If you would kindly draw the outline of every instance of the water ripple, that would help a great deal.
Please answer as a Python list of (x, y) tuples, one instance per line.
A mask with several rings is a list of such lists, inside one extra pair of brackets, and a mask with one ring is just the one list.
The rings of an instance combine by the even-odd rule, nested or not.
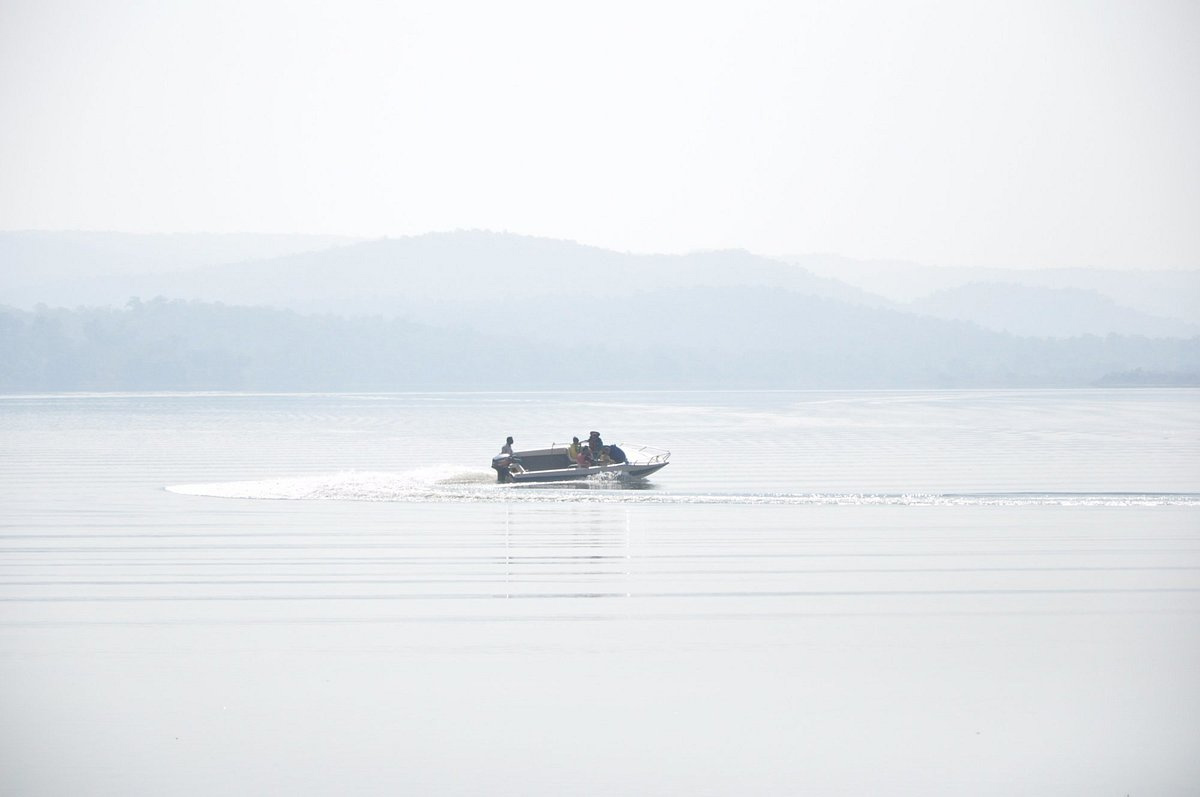
[(734, 493), (682, 493), (656, 489), (651, 483), (583, 480), (565, 485), (496, 485), (488, 471), (445, 465), (397, 472), (347, 472), (310, 476), (167, 486), (169, 492), (190, 496), (266, 500), (368, 501), (410, 503), (593, 503), (616, 504), (929, 506), (1093, 506), (1097, 507), (1200, 506), (1200, 494), (1163, 492), (1105, 492), (857, 493), (803, 492)]

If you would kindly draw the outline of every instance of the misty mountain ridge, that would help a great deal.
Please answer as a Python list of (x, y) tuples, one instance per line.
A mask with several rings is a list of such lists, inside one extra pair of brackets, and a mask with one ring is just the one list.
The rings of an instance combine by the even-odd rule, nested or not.
[(371, 241), (340, 248), (218, 268), (197, 269), (177, 276), (174, 295), (240, 303), (284, 306), (307, 311), (354, 313), (393, 313), (433, 321), (445, 316), (442, 306), (469, 313), (521, 313), (526, 305), (540, 312), (554, 301), (568, 305), (624, 297), (634, 292), (693, 287), (767, 286), (876, 306), (889, 304), (885, 300), (832, 279), (818, 277), (793, 266), (740, 250), (700, 252), (686, 255), (647, 255), (622, 253), (565, 241), (477, 231), (464, 231)]
[(960, 287), (940, 290), (906, 305), (915, 313), (950, 320), (970, 321), (990, 330), (1034, 337), (1070, 337), (1080, 335), (1141, 335), (1151, 337), (1192, 337), (1200, 334), (1200, 326), (1155, 316), (1122, 306), (1096, 291), (1073, 288), (1044, 288), (998, 283), (971, 283)]
[[(802, 255), (782, 258), (819, 275), (836, 279), (869, 290), (899, 304), (914, 303), (936, 293), (977, 283), (1018, 286), (1051, 290), (1074, 290), (1091, 291), (1107, 298), (1120, 307), (1134, 310), (1156, 319), (1200, 325), (1200, 270), (1166, 270), (1144, 269), (1124, 271), (1090, 268), (1016, 269), (931, 266), (898, 260), (860, 260), (834, 255)], [(1086, 334), (1082, 330), (1073, 334)]]
[[(1200, 340), (1160, 340), (1111, 335), (1054, 340), (1016, 337), (966, 322), (922, 316), (878, 296), (790, 264), (737, 249), (667, 256), (621, 253), (564, 241), (470, 230), (329, 246), (311, 239), (312, 249), (237, 262), (58, 282), (79, 292), (108, 291), (107, 307), (0, 311), (0, 390), (147, 389), (369, 390), (537, 388), (706, 387), (983, 387), (1078, 386), (1152, 378), (1188, 385), (1200, 371)], [(129, 293), (173, 298), (124, 302)], [(255, 243), (305, 245), (300, 241)]]
[[(1067, 337), (1111, 333), (1157, 336), (1190, 336), (1200, 325), (1200, 303), (1189, 294), (1196, 273), (1147, 272), (1129, 275), (1069, 270), (1039, 277), (1044, 281), (1107, 279), (1135, 299), (1142, 277), (1158, 275), (1162, 285), (1148, 289), (1154, 304), (1195, 310), (1196, 321), (1139, 310), (1092, 288), (1032, 286), (1008, 281), (1031, 279), (1028, 272), (1002, 271), (1001, 280), (971, 289), (962, 277), (982, 271), (940, 269), (899, 262), (877, 263), (814, 255), (787, 262), (736, 249), (668, 255), (622, 253), (562, 240), (480, 231), (458, 231), (354, 242), (322, 236), (128, 236), (114, 233), (0, 233), (0, 301), (28, 308), (38, 304), (120, 306), (131, 296), (160, 296), (240, 305), (277, 307), (305, 313), (390, 316), (440, 326), (495, 327), (497, 317), (518, 317), (529, 331), (551, 322), (561, 328), (585, 324), (605, 305), (605, 314), (631, 315), (622, 305), (637, 304), (646, 319), (658, 319), (668, 329), (681, 303), (669, 293), (698, 287), (731, 290), (725, 312), (712, 317), (715, 324), (728, 313), (734, 300), (769, 304), (767, 293), (734, 289), (761, 288), (839, 301), (843, 306), (926, 314), (975, 323), (987, 329), (1031, 335)], [(905, 304), (894, 300), (897, 285), (913, 280), (913, 291), (928, 285), (927, 275), (957, 283)], [(640, 296), (658, 294), (661, 306), (650, 308)], [(879, 285), (892, 299), (864, 289), (860, 284)], [(735, 309), (753, 319), (760, 311), (753, 305)], [(265, 251), (269, 256), (230, 260), (245, 254)], [(859, 281), (857, 287), (829, 274)], [(875, 282), (862, 278), (874, 269)], [(188, 248), (186, 258), (171, 253)], [(95, 258), (91, 268), (80, 261)]]
[[(171, 242), (134, 235), (124, 242), (124, 249), (150, 248), (142, 257), (122, 260), (109, 249), (98, 256), (90, 277), (79, 264), (58, 262), (62, 258), (91, 258), (74, 233), (59, 247), (55, 234), (0, 233), (0, 286), (8, 303), (29, 308), (38, 303), (58, 305), (120, 305), (131, 296), (162, 296), (289, 308), (307, 312), (378, 313), (434, 318), (444, 314), (429, 306), (453, 303), (458, 311), (486, 312), (497, 303), (542, 303), (551, 296), (567, 301), (620, 296), (631, 291), (690, 286), (768, 285), (878, 306), (889, 302), (833, 279), (814, 276), (793, 266), (739, 250), (705, 252), (682, 255), (644, 255), (621, 253), (567, 241), (482, 231), (459, 231), (398, 238), (387, 238), (329, 246), (326, 237), (309, 238), (307, 250), (278, 252), (269, 257), (196, 263), (199, 258), (221, 255), (209, 240), (187, 259), (178, 259), (175, 269), (165, 268), (159, 254)], [(303, 246), (306, 238), (256, 243)], [(138, 272), (137, 265), (149, 262), (154, 266)]]
[[(1077, 387), (1101, 384), (1200, 384), (1200, 340), (1153, 340), (1139, 337), (1097, 336), (1059, 340), (1017, 337), (983, 330), (972, 324), (928, 318), (766, 288), (694, 288), (642, 294), (607, 320), (538, 318), (536, 329), (500, 322), (487, 331), (462, 324), (435, 326), (380, 316), (347, 318), (330, 315), (304, 315), (288, 310), (159, 299), (129, 302), (125, 308), (38, 309), (32, 312), (0, 307), (0, 390), (8, 392), (65, 390), (334, 390), (512, 389), (607, 390), (643, 388), (822, 388)], [(676, 300), (669, 324), (644, 312)]]

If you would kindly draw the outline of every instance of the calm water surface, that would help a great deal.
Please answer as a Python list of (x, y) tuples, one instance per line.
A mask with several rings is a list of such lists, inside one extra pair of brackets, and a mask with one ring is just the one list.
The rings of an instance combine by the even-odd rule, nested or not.
[[(125, 395), (0, 397), (0, 790), (16, 794), (404, 793), (955, 794), (1195, 794), (1200, 767), (1200, 392), (1095, 391), (312, 395)], [(568, 489), (496, 486), (486, 463), (510, 433), (521, 447), (541, 447), (594, 429), (610, 440), (670, 448), (671, 464), (642, 489), (603, 483)]]

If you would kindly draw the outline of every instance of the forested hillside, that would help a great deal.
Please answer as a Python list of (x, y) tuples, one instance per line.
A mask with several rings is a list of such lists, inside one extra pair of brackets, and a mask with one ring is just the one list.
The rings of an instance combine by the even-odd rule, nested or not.
[(746, 289), (750, 296), (714, 288), (644, 294), (579, 315), (568, 308), (546, 313), (527, 325), (515, 318), (499, 317), (490, 333), (452, 322), (439, 327), (390, 318), (298, 314), (292, 311), (173, 300), (131, 301), (123, 308), (76, 308), (0, 309), (0, 389), (6, 392), (76, 390), (227, 390), (600, 389), (716, 387), (949, 387), (1080, 386), (1131, 383), (1200, 384), (1200, 341), (1113, 336), (1058, 339), (1025, 338), (985, 331), (969, 324), (925, 318), (780, 291)]

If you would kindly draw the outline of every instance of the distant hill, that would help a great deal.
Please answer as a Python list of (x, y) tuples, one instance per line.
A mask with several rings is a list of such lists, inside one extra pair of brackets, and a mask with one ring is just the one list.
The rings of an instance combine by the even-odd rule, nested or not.
[[(262, 248), (286, 249), (263, 257), (245, 258), (248, 247), (230, 247), (220, 252), (212, 240), (197, 239), (188, 259), (173, 256), (170, 242), (151, 237), (100, 238), (123, 252), (145, 246), (139, 258), (98, 249), (89, 275), (70, 272), (62, 263), (84, 263), (89, 257), (75, 234), (68, 234), (59, 252), (47, 243), (59, 234), (50, 233), (34, 247), (20, 233), (5, 247), (0, 233), (0, 274), (22, 274), (22, 290), (4, 295), (7, 303), (28, 308), (39, 302), (57, 305), (119, 305), (132, 296), (156, 296), (270, 306), (313, 312), (378, 313), (433, 319), (464, 312), (489, 313), (523, 311), (522, 304), (543, 305), (549, 301), (569, 303), (663, 288), (693, 286), (770, 286), (876, 306), (888, 304), (887, 300), (834, 280), (815, 276), (793, 265), (738, 250), (675, 255), (642, 255), (616, 252), (565, 241), (480, 231), (462, 231), (347, 243), (314, 238), (248, 241)], [(140, 272), (134, 263), (147, 264)]]
[(1200, 270), (1157, 270), (1149, 269), (1124, 271), (1078, 268), (1020, 269), (935, 267), (901, 261), (859, 260), (831, 255), (803, 255), (783, 258), (815, 274), (867, 289), (898, 303), (912, 302), (939, 291), (945, 291), (975, 283), (1018, 286), (1059, 290), (1063, 289), (1093, 291), (1111, 300), (1118, 306), (1158, 318), (1200, 326)]
[(985, 328), (1019, 335), (1041, 337), (1069, 337), (1087, 334), (1096, 335), (1114, 334), (1159, 337), (1191, 337), (1200, 334), (1200, 326), (1154, 316), (1122, 306), (1095, 291), (1070, 288), (1046, 288), (996, 283), (972, 283), (960, 287), (942, 290), (906, 305), (912, 312), (946, 319), (971, 321)]
[(310, 311), (394, 313), (435, 322), (448, 314), (539, 313), (552, 304), (575, 305), (628, 296), (636, 292), (691, 287), (773, 287), (870, 306), (887, 305), (886, 300), (832, 279), (818, 277), (798, 267), (739, 250), (705, 252), (682, 255), (647, 255), (616, 252), (565, 241), (479, 231), (462, 231), (365, 242), (346, 247), (224, 267), (199, 269), (176, 278), (172, 295), (254, 304), (283, 306)]
[[(560, 240), (478, 231), (461, 231), (365, 241), (305, 236), (126, 236), (108, 233), (0, 233), (0, 301), (29, 311), (37, 304), (77, 307), (102, 330), (109, 327), (98, 307), (123, 307), (131, 295), (219, 303), (249, 312), (249, 307), (293, 311), (292, 338), (306, 338), (305, 325), (356, 341), (375, 341), (362, 324), (410, 324), (437, 352), (452, 344), (490, 353), (491, 361), (469, 365), (487, 372), (491, 362), (516, 357), (527, 380), (541, 380), (549, 368), (574, 373), (573, 357), (596, 355), (605, 367), (659, 384), (777, 384), (886, 386), (1087, 384), (1109, 372), (1187, 373), (1197, 324), (1132, 308), (1107, 293), (1080, 287), (1023, 286), (1005, 282), (950, 286), (906, 305), (799, 265), (735, 249), (674, 255), (622, 253)], [(1039, 338), (1092, 335), (1103, 340), (1072, 343), (1078, 362), (1061, 358), (1062, 346)], [(1188, 274), (1181, 271), (1165, 283), (1184, 306), (1190, 301)], [(892, 262), (878, 267), (919, 275), (920, 267)], [(313, 368), (309, 376), (320, 381), (342, 367)], [(182, 336), (196, 352), (210, 351), (199, 337)], [(1132, 297), (1141, 276), (1121, 277)], [(223, 350), (231, 354), (252, 350), (253, 340)], [(196, 310), (215, 324), (226, 317), (214, 311)], [(113, 316), (128, 321), (148, 318), (143, 311)], [(1175, 338), (1153, 346), (1136, 336)], [(263, 333), (268, 339), (284, 326), (282, 320)], [(1040, 339), (1024, 343), (1003, 331)], [(407, 353), (405, 362), (425, 362), (417, 354)], [(264, 374), (265, 363), (246, 373)]]
[(1064, 387), (1130, 383), (1130, 375), (1149, 374), (1176, 385), (1200, 382), (1200, 340), (1161, 340), (1115, 336), (1046, 340), (989, 332), (970, 325), (767, 288), (692, 288), (641, 293), (627, 302), (590, 305), (588, 315), (573, 318), (567, 306), (523, 324), (501, 318), (491, 326), (421, 324), (381, 316), (349, 318), (272, 309), (165, 300), (131, 302), (124, 308), (39, 309), (33, 312), (0, 307), (0, 391), (99, 390), (320, 390), (729, 388), (928, 387)]

